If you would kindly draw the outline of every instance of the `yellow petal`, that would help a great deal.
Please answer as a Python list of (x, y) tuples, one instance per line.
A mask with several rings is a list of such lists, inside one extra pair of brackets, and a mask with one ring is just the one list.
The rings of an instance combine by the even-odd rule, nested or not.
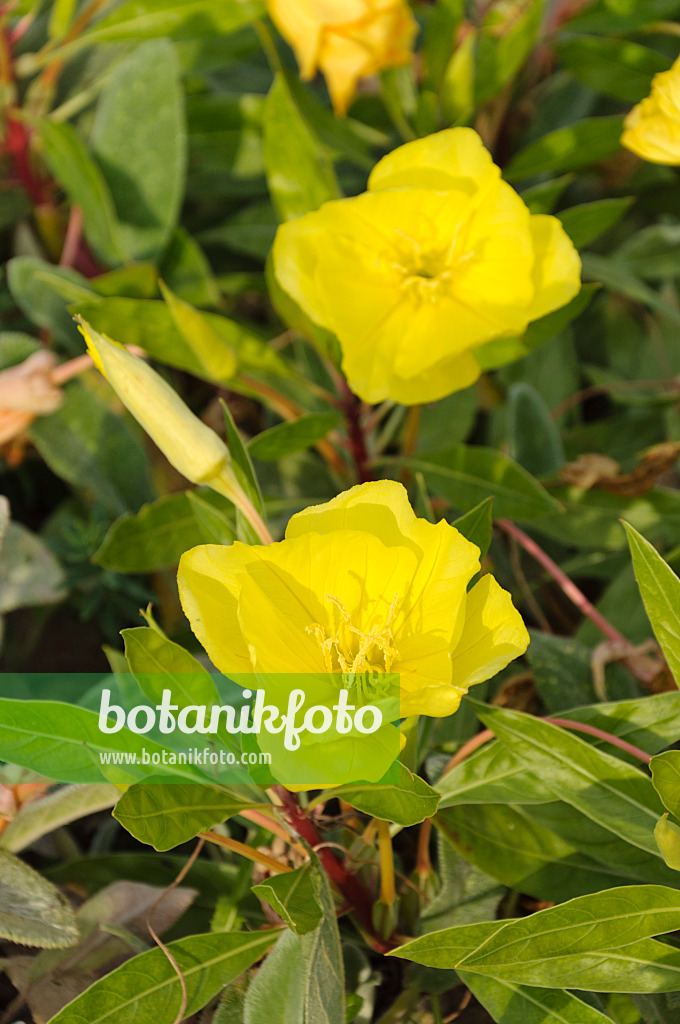
[(181, 604), (194, 633), (216, 667), (223, 672), (252, 672), (252, 665), (247, 641), (243, 635), (238, 618), (238, 598), (240, 591), (240, 575), (255, 559), (255, 548), (236, 541), (232, 546), (208, 545), (197, 546), (182, 555), (178, 572), (178, 586)]
[(314, 3), (302, 0), (267, 0), (267, 10), (281, 34), (292, 47), (299, 65), (302, 78), (309, 79), (313, 77), (317, 67), (323, 24), (322, 20), (314, 10)]
[(564, 305), (577, 295), (580, 290), (581, 261), (578, 253), (558, 218), (548, 215), (532, 215), (530, 224), (535, 256), (533, 275), (535, 294), (528, 311), (529, 319), (535, 320)]
[(369, 178), (369, 189), (373, 191), (402, 187), (417, 187), (438, 190), (461, 190), (469, 195), (484, 194), (500, 179), (500, 170), (493, 162), (491, 155), (484, 146), (480, 137), (472, 128), (456, 127), (405, 144), (384, 157), (375, 167)]
[(501, 588), (493, 576), (489, 574), (483, 577), (468, 594), (465, 623), (461, 639), (452, 652), (452, 682), (455, 687), (465, 691), (471, 686), (492, 677), (513, 660), (523, 654), (529, 643), (529, 636), (520, 614), (512, 603), (511, 595)]
[[(258, 549), (258, 564), (251, 563), (241, 583), (239, 621), (253, 651), (253, 665), (262, 672), (324, 672), (328, 668), (321, 645), (321, 633), (313, 629), (317, 624), (328, 638), (336, 633), (346, 615), (353, 628), (367, 634), (388, 624), (392, 603), (406, 593), (416, 571), (417, 559), (415, 553), (404, 546), (388, 548), (377, 536), (363, 531), (343, 530), (326, 534), (306, 533), (295, 539)], [(347, 658), (356, 651), (358, 633), (343, 633)]]
[(433, 657), (448, 662), (449, 651), (463, 628), (463, 618), (458, 614), (464, 606), (467, 584), (479, 569), (479, 550), (444, 520), (435, 525), (415, 516), (403, 486), (393, 481), (379, 481), (357, 486), (324, 505), (313, 507), (292, 517), (286, 533), (288, 539), (314, 532), (331, 535), (337, 531), (361, 530), (381, 539), (387, 548), (387, 559), (396, 559), (400, 551), (407, 548), (415, 554), (415, 563), (409, 580), (399, 587), (400, 601), (394, 623), (395, 646), (399, 649), (399, 671), (413, 676), (426, 675), (432, 670), (425, 661)]
[(644, 159), (656, 163), (667, 165), (680, 165), (680, 115), (672, 117), (662, 109), (656, 97), (648, 97), (633, 109), (625, 119), (624, 130), (621, 141), (624, 146)]
[[(471, 352), (466, 351), (448, 358), (444, 358), (429, 369), (422, 370), (412, 377), (404, 378), (392, 373), (384, 379), (384, 384), (377, 402), (388, 397), (397, 402), (407, 405), (414, 405), (436, 401), (469, 386), (479, 379), (482, 371), (479, 364)], [(357, 394), (362, 394), (362, 378), (357, 375), (356, 379), (348, 378)]]
[(335, 32), (328, 31), (324, 33), (319, 53), (319, 66), (324, 74), (335, 113), (339, 116), (344, 116), (354, 96), (359, 79), (373, 73), (376, 61), (361, 39), (349, 37)]

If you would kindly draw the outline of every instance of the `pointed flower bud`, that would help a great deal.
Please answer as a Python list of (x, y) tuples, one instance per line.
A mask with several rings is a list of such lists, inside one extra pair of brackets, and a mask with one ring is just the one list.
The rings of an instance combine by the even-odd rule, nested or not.
[(192, 413), (173, 389), (142, 359), (131, 354), (125, 347), (97, 332), (81, 318), (77, 318), (79, 329), (86, 341), (89, 353), (98, 369), (105, 377), (120, 399), (176, 469), (191, 482), (208, 486), (227, 497), (242, 510), (248, 501), (234, 474), (228, 448), (219, 436)]

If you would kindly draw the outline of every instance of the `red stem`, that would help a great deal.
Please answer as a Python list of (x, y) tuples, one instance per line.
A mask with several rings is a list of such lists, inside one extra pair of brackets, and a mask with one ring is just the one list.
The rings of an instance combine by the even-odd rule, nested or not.
[(375, 479), (369, 465), (369, 457), (366, 445), (365, 436), (360, 417), (360, 401), (353, 393), (343, 378), (341, 382), (342, 398), (342, 407), (346, 422), (351, 454), (354, 462), (359, 483), (363, 483)]
[[(540, 720), (550, 724), (575, 731), (582, 732), (600, 739), (628, 753), (645, 764), (650, 764), (651, 756), (641, 749), (612, 734), (585, 723), (581, 723), (568, 719), (547, 717)], [(495, 735), (491, 729), (485, 729), (473, 737), (462, 746), (451, 759), (442, 772), (442, 777), (491, 739), (495, 739)]]
[[(316, 827), (302, 809), (296, 796), (281, 786), (276, 786), (276, 792), (282, 802), (289, 824), (295, 831), (317, 854), (324, 869), (348, 904), (350, 904), (359, 924), (364, 931), (373, 937), (373, 927), (371, 911), (372, 898), (361, 882), (350, 872), (335, 854), (323, 841)], [(376, 951), (386, 953), (391, 947), (374, 937), (371, 942)]]
[(616, 643), (629, 644), (627, 640), (592, 604), (577, 586), (536, 542), (509, 520), (498, 520), (498, 526), (511, 536), (550, 573), (568, 598), (578, 607), (580, 611), (594, 623), (608, 639)]

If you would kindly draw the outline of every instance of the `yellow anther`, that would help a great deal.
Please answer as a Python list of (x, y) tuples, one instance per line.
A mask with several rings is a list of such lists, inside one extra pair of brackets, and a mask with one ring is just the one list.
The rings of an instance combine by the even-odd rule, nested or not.
[[(399, 603), (398, 595), (394, 596), (390, 605), (386, 625), (367, 632), (353, 625), (349, 614), (342, 601), (334, 595), (328, 594), (325, 599), (332, 603), (338, 610), (341, 620), (334, 635), (329, 635), (318, 622), (306, 627), (306, 631), (316, 639), (323, 653), (327, 671), (332, 672), (338, 671), (352, 678), (363, 671), (375, 671), (375, 666), (371, 665), (368, 658), (369, 651), (375, 646), (382, 654), (385, 672), (390, 672), (394, 662), (399, 656), (399, 652), (393, 645), (392, 626)], [(343, 627), (347, 633), (357, 637), (359, 641), (358, 649), (352, 654), (351, 636), (340, 637)]]

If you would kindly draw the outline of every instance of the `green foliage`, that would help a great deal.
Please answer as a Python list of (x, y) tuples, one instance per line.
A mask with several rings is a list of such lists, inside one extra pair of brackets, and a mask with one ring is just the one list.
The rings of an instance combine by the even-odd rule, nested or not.
[(628, 524), (624, 523), (630, 544), (635, 572), (642, 597), (652, 626), (676, 679), (680, 678), (680, 580), (656, 551), (650, 543)]
[(176, 1014), (182, 1004), (182, 990), (175, 964), (182, 975), (187, 993), (186, 1013), (196, 1013), (263, 955), (276, 939), (276, 930), (257, 934), (242, 933), (209, 935), (196, 935), (171, 943), (168, 947), (173, 963), (162, 949), (150, 950), (124, 964), (106, 978), (95, 984), (54, 1017), (54, 1024), (73, 1024), (84, 1019), (94, 1024), (115, 1020), (121, 1024), (147, 1024)]
[(159, 851), (167, 851), (188, 841), (198, 834), (255, 805), (240, 799), (235, 795), (210, 786), (146, 783), (129, 787), (115, 806), (114, 816), (135, 838)]
[(7, 851), (0, 850), (0, 936), (13, 942), (28, 946), (37, 946), (46, 949), (53, 949), (71, 946), (78, 940), (78, 930), (74, 914), (69, 903), (58, 890), (27, 865)]
[(151, 572), (171, 567), (177, 564), (182, 553), (197, 544), (210, 542), (227, 543), (233, 538), (233, 530), (228, 514), (216, 506), (216, 498), (209, 492), (184, 492), (165, 497), (144, 506), (136, 514), (126, 513), (114, 522), (93, 558), (96, 563), (117, 572)]
[[(154, 40), (141, 45), (119, 64), (98, 105), (91, 137), (92, 150), (108, 185), (118, 220), (118, 239), (126, 258), (142, 260), (157, 257), (164, 249), (175, 227), (184, 190), (185, 150), (185, 130), (182, 92), (180, 86), (178, 61), (172, 46), (166, 40)], [(153, 114), (149, 118), (143, 115), (144, 106)]]

